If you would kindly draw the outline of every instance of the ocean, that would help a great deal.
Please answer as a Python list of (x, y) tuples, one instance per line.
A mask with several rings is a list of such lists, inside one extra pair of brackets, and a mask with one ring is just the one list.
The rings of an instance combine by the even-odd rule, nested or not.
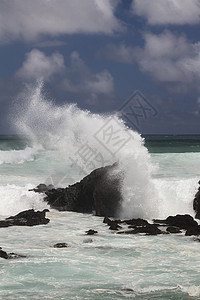
[[(23, 103), (18, 103), (12, 116), (13, 125), (18, 135), (0, 136), (0, 217), (3, 219), (24, 210), (32, 208), (38, 210), (49, 208), (43, 200), (43, 195), (28, 190), (41, 183), (52, 184), (56, 187), (63, 187), (78, 181), (95, 168), (118, 162), (125, 175), (122, 188), (123, 204), (120, 218), (142, 217), (151, 221), (154, 218), (165, 218), (170, 215), (189, 213), (194, 216), (192, 205), (194, 196), (197, 191), (200, 172), (200, 136), (141, 135), (126, 127), (118, 115), (107, 115), (102, 116), (81, 110), (72, 104), (59, 107), (44, 94), (40, 85), (30, 92)], [(119, 235), (109, 229), (103, 222), (103, 218), (93, 215), (70, 212), (60, 212), (50, 209), (46, 216), (51, 220), (49, 224), (32, 227), (16, 227), (0, 228), (0, 245), (5, 251), (26, 255), (26, 258), (8, 260), (0, 259), (0, 299), (123, 299), (182, 299), (200, 299), (199, 262), (199, 242), (183, 234), (150, 236), (142, 235)], [(88, 237), (84, 232), (90, 229), (98, 230), (98, 234)], [(54, 248), (53, 244), (64, 242), (68, 244), (67, 248)]]

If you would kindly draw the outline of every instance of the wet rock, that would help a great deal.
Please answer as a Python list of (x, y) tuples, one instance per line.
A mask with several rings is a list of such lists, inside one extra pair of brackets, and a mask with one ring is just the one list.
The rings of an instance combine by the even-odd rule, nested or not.
[(163, 234), (166, 232), (161, 231), (156, 225), (152, 224), (148, 224), (147, 226), (134, 227), (136, 228), (132, 230), (120, 231), (116, 233), (119, 234), (134, 234), (143, 233), (147, 235), (154, 235)]
[[(196, 213), (195, 218), (200, 219), (200, 186), (199, 187), (197, 193), (196, 192), (195, 197), (193, 201), (193, 208)], [(200, 181), (197, 183), (200, 185)]]
[(1, 246), (0, 248), (0, 257), (6, 259), (22, 258), (23, 258), (27, 257), (26, 256), (14, 253), (8, 253), (2, 250)]
[(121, 220), (112, 220), (107, 217), (105, 217), (103, 221), (103, 223), (104, 223), (110, 226), (109, 229), (112, 230), (117, 230), (121, 228), (122, 228), (119, 224), (123, 223), (122, 222)]
[(196, 226), (198, 227), (191, 227), (186, 230), (185, 235), (188, 236), (196, 235), (196, 236), (200, 235), (200, 226)]
[(181, 232), (180, 228), (174, 226), (170, 226), (168, 227), (167, 227), (166, 231), (170, 233), (176, 234), (177, 233), (182, 233), (182, 230)]
[(39, 184), (36, 188), (32, 189), (29, 189), (29, 191), (33, 191), (39, 193), (44, 193), (48, 191), (53, 189), (54, 187), (54, 186), (50, 184), (50, 185), (43, 184)]
[(57, 243), (52, 246), (55, 248), (66, 248), (70, 246), (66, 243), (62, 242), (61, 243)]
[(187, 214), (183, 215), (179, 215), (179, 214), (175, 216), (170, 216), (163, 220), (153, 220), (156, 225), (165, 224), (170, 226), (174, 226), (180, 228), (180, 229), (184, 229), (186, 230), (192, 227), (198, 227), (198, 223), (193, 219), (193, 217)]
[(91, 229), (85, 232), (87, 233), (85, 234), (89, 235), (93, 235), (99, 233), (96, 231)]
[(112, 223), (110, 225), (109, 229), (112, 230), (118, 230), (122, 228), (119, 224), (118, 226), (118, 223), (116, 221), (112, 221)]
[(127, 224), (133, 226), (129, 228), (132, 228), (140, 226), (145, 226), (149, 225), (148, 221), (145, 220), (140, 218), (135, 219), (125, 220), (123, 222)]
[(0, 221), (0, 227), (19, 226), (33, 226), (45, 224), (49, 223), (50, 220), (49, 219), (45, 217), (46, 212), (50, 210), (45, 209), (42, 211), (35, 211), (32, 209), (21, 212), (14, 216), (10, 216), (10, 217)]
[(44, 190), (46, 195), (44, 199), (52, 208), (61, 211), (71, 211), (85, 213), (91, 213), (94, 211), (97, 216), (103, 216), (116, 217), (120, 207), (122, 201), (121, 190), (121, 183), (123, 176), (122, 172), (119, 171), (117, 163), (116, 163), (111, 166), (102, 167), (95, 170), (78, 182), (65, 188), (51, 189), (46, 191), (45, 187), (39, 188), (35, 188), (40, 191)]
[(5, 251), (4, 252), (0, 246), (0, 248), (0, 257), (6, 259), (8, 259), (8, 255)]

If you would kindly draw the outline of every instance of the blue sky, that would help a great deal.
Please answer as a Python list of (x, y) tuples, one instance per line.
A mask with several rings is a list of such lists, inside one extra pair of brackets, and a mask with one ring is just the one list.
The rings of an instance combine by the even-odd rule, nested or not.
[[(133, 92), (138, 89), (145, 97), (147, 107), (155, 109), (156, 115), (149, 109), (146, 116), (140, 111), (136, 109), (135, 113), (140, 115), (137, 131), (148, 134), (200, 134), (199, 120), (200, 116), (200, 0), (33, 0), (0, 0), (0, 7), (0, 116), (0, 133), (13, 133), (11, 112), (14, 101), (20, 101), (20, 94), (28, 86), (34, 86), (36, 81), (42, 78), (45, 83), (45, 90), (58, 106), (70, 102), (75, 102), (80, 108), (85, 109), (98, 113), (106, 113), (119, 110)], [(134, 121), (132, 125), (128, 124), (134, 128)]]

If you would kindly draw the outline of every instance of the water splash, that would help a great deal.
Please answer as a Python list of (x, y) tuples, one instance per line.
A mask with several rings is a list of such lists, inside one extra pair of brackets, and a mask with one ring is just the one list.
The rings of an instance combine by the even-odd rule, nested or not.
[(125, 175), (122, 190), (124, 200), (122, 206), (121, 217), (135, 217), (152, 218), (158, 215), (158, 204), (155, 189), (152, 178), (152, 174), (154, 167), (151, 162), (151, 158), (146, 148), (144, 147), (143, 140), (139, 134), (126, 127), (122, 120), (116, 115), (105, 115), (93, 114), (86, 110), (81, 110), (75, 105), (69, 104), (58, 106), (45, 95), (42, 82), (39, 82), (35, 87), (26, 91), (20, 101), (21, 105), (15, 108), (15, 116), (14, 123), (19, 133), (29, 137), (34, 147), (38, 147), (39, 149), (54, 150), (56, 154), (62, 157), (64, 164), (69, 164), (69, 160), (76, 162), (86, 174), (94, 169), (118, 161), (121, 169)]

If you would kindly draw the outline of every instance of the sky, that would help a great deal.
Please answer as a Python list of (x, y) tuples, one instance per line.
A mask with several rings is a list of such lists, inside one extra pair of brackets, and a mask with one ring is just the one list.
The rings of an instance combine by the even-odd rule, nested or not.
[(0, 130), (0, 134), (10, 134), (15, 133), (12, 123), (12, 106), (21, 101), (20, 96), (28, 87), (35, 86), (38, 80), (43, 80), (45, 93), (59, 106), (69, 103), (76, 103), (79, 108), (89, 110), (95, 113), (106, 113), (118, 112), (125, 120), (128, 126), (144, 134), (200, 134), (200, 0), (33, 0), (0, 0)]

